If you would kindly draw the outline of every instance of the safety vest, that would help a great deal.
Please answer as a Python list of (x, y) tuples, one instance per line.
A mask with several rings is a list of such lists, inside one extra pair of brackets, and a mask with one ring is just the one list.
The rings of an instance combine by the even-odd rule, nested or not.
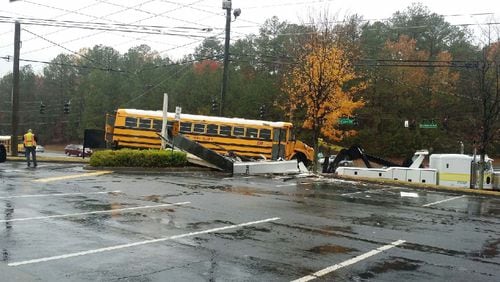
[(35, 135), (32, 133), (29, 132), (24, 135), (24, 146), (27, 147), (32, 147), (36, 146)]

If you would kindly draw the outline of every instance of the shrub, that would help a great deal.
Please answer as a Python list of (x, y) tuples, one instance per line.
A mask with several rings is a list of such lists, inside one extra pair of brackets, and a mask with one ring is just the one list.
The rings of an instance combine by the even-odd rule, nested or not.
[(111, 150), (97, 151), (92, 154), (89, 164), (96, 167), (171, 167), (176, 167), (185, 166), (187, 163), (187, 157), (185, 153), (177, 151), (165, 150), (141, 150), (123, 149), (115, 151)]

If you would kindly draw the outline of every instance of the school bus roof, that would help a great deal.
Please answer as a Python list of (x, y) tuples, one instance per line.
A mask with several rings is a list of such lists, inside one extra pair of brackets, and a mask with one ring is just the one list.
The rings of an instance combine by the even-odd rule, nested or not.
[[(196, 121), (217, 122), (232, 124), (252, 125), (259, 126), (282, 127), (290, 127), (293, 125), (288, 122), (275, 122), (259, 120), (254, 120), (239, 118), (230, 118), (213, 116), (199, 115), (185, 114), (181, 114), (181, 118), (184, 119)], [(156, 118), (163, 118), (163, 112), (158, 110), (158, 111), (147, 110), (129, 109), (118, 109), (116, 113), (120, 114), (138, 116), (146, 116)], [(168, 112), (167, 115), (169, 119), (173, 119), (175, 117), (175, 113), (172, 112)]]

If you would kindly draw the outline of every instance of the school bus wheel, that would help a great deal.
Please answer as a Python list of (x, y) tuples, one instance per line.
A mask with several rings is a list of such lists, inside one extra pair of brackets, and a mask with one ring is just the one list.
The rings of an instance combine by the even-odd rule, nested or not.
[(306, 167), (308, 167), (310, 166), (312, 162), (308, 160), (304, 153), (298, 152), (291, 158), (293, 159), (297, 159), (298, 162), (302, 162)]

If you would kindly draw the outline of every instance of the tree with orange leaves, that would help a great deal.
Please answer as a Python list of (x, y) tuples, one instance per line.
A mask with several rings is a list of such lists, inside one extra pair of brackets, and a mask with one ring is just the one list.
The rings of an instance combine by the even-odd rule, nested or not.
[(322, 33), (317, 33), (311, 37), (310, 41), (306, 43), (304, 52), (299, 58), (298, 64), (293, 67), (283, 83), (282, 90), (287, 96), (286, 109), (291, 119), (298, 114), (304, 116), (301, 120), (303, 128), (312, 130), (314, 148), (316, 153), (318, 152), (318, 139), (322, 136), (334, 141), (339, 141), (346, 136), (355, 134), (355, 131), (343, 131), (338, 128), (338, 119), (343, 116), (351, 116), (356, 109), (361, 108), (364, 104), (362, 100), (355, 101), (354, 94), (364, 89), (366, 84), (356, 81), (358, 77), (349, 58), (348, 53), (341, 48), (330, 35), (329, 29), (325, 29)]

